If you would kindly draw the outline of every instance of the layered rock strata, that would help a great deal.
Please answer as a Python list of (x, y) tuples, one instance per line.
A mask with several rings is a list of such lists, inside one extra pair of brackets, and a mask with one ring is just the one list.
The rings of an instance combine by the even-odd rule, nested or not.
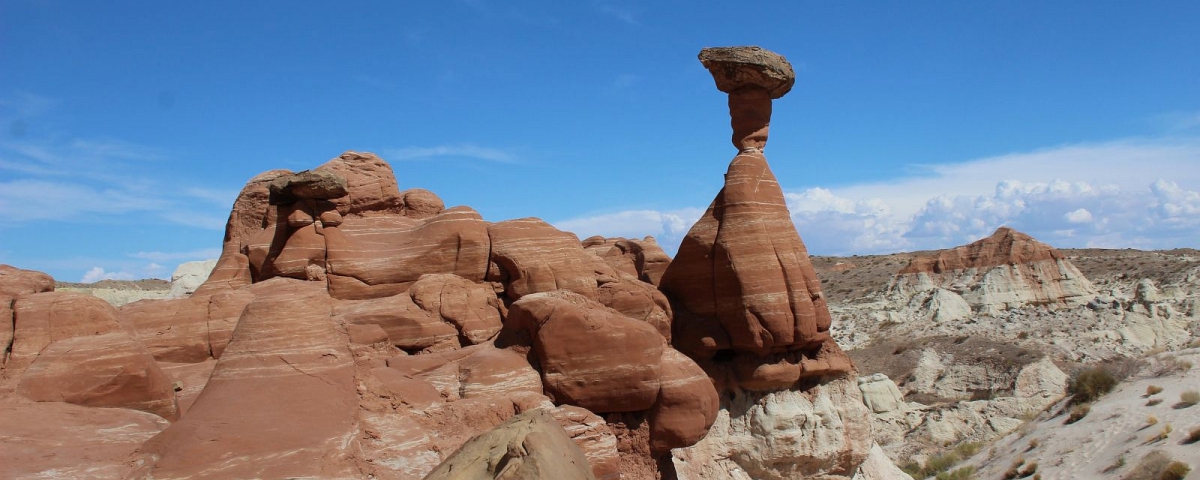
[[(990, 236), (967, 245), (915, 257), (896, 276), (888, 286), (888, 292), (903, 295), (929, 294), (936, 304), (926, 307), (935, 320), (941, 315), (953, 320), (962, 317), (960, 302), (955, 296), (960, 297), (975, 312), (989, 314), (1028, 305), (1071, 305), (1085, 303), (1095, 297), (1096, 290), (1088, 279), (1059, 251), (1009, 227), (1000, 227)], [(952, 313), (939, 314), (940, 306), (949, 303)]]

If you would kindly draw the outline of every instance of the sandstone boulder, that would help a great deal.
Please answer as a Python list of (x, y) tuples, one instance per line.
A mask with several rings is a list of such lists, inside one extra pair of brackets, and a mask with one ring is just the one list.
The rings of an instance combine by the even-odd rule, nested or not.
[(0, 263), (0, 297), (7, 297), (11, 298), (27, 294), (54, 291), (54, 280), (50, 275), (37, 271), (21, 269)]
[(578, 294), (566, 291), (529, 294), (511, 306), (507, 322), (530, 336), (534, 353), (540, 366), (545, 392), (558, 404), (571, 404), (596, 412), (625, 412), (649, 410), (659, 394), (661, 369), (660, 362), (664, 348), (663, 339), (651, 325), (624, 316)]
[(579, 240), (571, 233), (560, 231), (538, 218), (524, 218), (495, 223), (487, 226), (492, 246), (488, 279), (502, 283), (507, 297), (515, 301), (528, 294), (566, 289), (593, 300), (600, 281), (616, 281), (616, 272), (598, 259), (584, 251)]
[(180, 264), (172, 274), (171, 279), (171, 290), (169, 296), (172, 298), (182, 298), (190, 295), (206, 281), (217, 265), (217, 259), (203, 261), (187, 262)]
[(537, 480), (551, 478), (567, 480), (576, 479), (594, 479), (591, 469), (581, 451), (548, 411), (540, 408), (519, 414), (488, 432), (470, 440), (424, 478), (428, 480), (453, 480), (518, 479)]
[(46, 292), (22, 296), (14, 304), (15, 331), (10, 360), (5, 366), (6, 376), (19, 377), (18, 392), (31, 399), (39, 401), (58, 401), (90, 406), (118, 407), (142, 410), (173, 420), (179, 415), (174, 395), (167, 378), (153, 358), (118, 321), (119, 313), (109, 303), (90, 295), (66, 292)]

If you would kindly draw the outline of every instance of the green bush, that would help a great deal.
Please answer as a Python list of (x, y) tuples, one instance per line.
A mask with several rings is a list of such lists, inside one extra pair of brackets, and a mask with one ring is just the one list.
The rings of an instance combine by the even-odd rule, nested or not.
[(1102, 366), (1093, 366), (1079, 371), (1072, 379), (1068, 387), (1068, 391), (1072, 396), (1071, 404), (1082, 404), (1091, 402), (1110, 391), (1117, 385), (1118, 381), (1108, 369)]
[(936, 480), (970, 480), (974, 478), (974, 474), (977, 469), (973, 466), (967, 466), (965, 467), (959, 468), (952, 471), (939, 473), (935, 476)]

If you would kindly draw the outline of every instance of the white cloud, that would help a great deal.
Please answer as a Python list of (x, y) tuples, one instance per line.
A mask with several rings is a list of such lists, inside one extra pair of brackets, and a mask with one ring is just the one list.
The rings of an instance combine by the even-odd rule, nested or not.
[(669, 253), (673, 254), (685, 234), (704, 212), (704, 208), (686, 208), (668, 211), (648, 210), (632, 210), (580, 217), (554, 222), (554, 226), (561, 230), (573, 232), (581, 239), (596, 235), (611, 237), (642, 238), (647, 235), (654, 236), (661, 247)]
[(137, 278), (134, 274), (125, 271), (113, 272), (107, 272), (104, 268), (98, 267), (93, 267), (84, 274), (79, 283), (92, 283), (104, 280), (133, 280)]
[(1070, 223), (1089, 223), (1093, 221), (1093, 217), (1090, 211), (1085, 208), (1080, 208), (1064, 214), (1064, 219)]
[[(1005, 224), (1058, 247), (1155, 248), (1197, 247), (1200, 236), (1200, 160), (1200, 143), (1170, 139), (1161, 141), (1125, 141), (1063, 147), (952, 164), (920, 166), (920, 176), (830, 188), (813, 187), (784, 194), (798, 231), (813, 254), (867, 254), (942, 248), (963, 244), (986, 236)], [(669, 213), (653, 210), (632, 210), (556, 222), (559, 228), (581, 232), (581, 238), (590, 235), (637, 237), (649, 234), (672, 240), (661, 244), (674, 250), (679, 241), (662, 226)], [(670, 229), (681, 237), (703, 210), (693, 207), (694, 215), (676, 215), (684, 225)]]
[(408, 147), (396, 149), (385, 150), (387, 157), (399, 160), (415, 160), (439, 157), (462, 157), (502, 163), (517, 163), (514, 156), (500, 149), (479, 146), (468, 144), (460, 144), (458, 145), (447, 145), (428, 147)]

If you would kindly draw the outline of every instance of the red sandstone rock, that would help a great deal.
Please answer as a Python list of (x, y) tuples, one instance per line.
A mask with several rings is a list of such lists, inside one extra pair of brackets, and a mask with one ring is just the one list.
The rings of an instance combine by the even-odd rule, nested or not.
[(526, 296), (512, 305), (507, 322), (530, 333), (534, 353), (538, 360), (546, 393), (558, 404), (571, 404), (597, 412), (624, 412), (648, 410), (654, 403), (659, 391), (660, 361), (664, 347), (662, 338), (650, 324), (631, 319), (577, 294), (565, 290)]
[(606, 283), (597, 290), (597, 298), (598, 302), (621, 313), (626, 316), (646, 322), (654, 327), (669, 344), (671, 337), (671, 326), (672, 312), (669, 302), (663, 294), (651, 285), (628, 277), (623, 277), (622, 281)]
[(669, 348), (664, 350), (661, 363), (662, 370), (660, 395), (650, 413), (650, 444), (655, 456), (668, 453), (670, 449), (691, 446), (702, 439), (714, 422), (720, 405), (718, 394), (707, 374), (689, 358), (675, 350)]
[(50, 275), (40, 272), (21, 269), (0, 263), (0, 297), (15, 297), (27, 294), (54, 291), (54, 280)]
[(315, 171), (332, 173), (345, 179), (348, 192), (347, 196), (331, 199), (342, 216), (355, 215), (393, 214), (402, 212), (403, 201), (392, 169), (386, 162), (373, 154), (348, 151), (318, 167)]
[(335, 199), (347, 195), (348, 191), (346, 179), (327, 169), (325, 170), (305, 171), (281, 176), (275, 179), (268, 185), (271, 204), (287, 204), (295, 202), (301, 199), (313, 199), (326, 200)]
[(11, 479), (44, 478), (94, 479), (111, 478), (124, 478), (130, 470), (129, 457), (143, 442), (167, 427), (168, 421), (149, 413), (117, 408), (93, 408), (55, 402), (34, 402), (14, 396), (0, 396), (0, 478)]
[(451, 323), (470, 344), (481, 343), (489, 339), (499, 332), (502, 326), (499, 308), (500, 303), (491, 287), (472, 282), (452, 274), (433, 274), (421, 276), (409, 289), (409, 294), (414, 302), (425, 311), (438, 315), (442, 320)]
[(346, 337), (338, 333), (331, 319), (332, 302), (322, 284), (286, 279), (274, 279), (250, 287), (256, 298), (245, 308), (233, 337), (216, 366), (203, 394), (194, 402), (187, 415), (140, 448), (138, 478), (274, 478), (295, 477), (354, 478), (347, 441), (355, 434), (355, 420), (358, 404), (354, 381), (355, 368)]
[(648, 236), (641, 240), (618, 238), (607, 238), (596, 236), (581, 241), (585, 250), (598, 256), (614, 269), (620, 272), (629, 274), (644, 282), (657, 286), (660, 281), (661, 277), (671, 260), (652, 237)]
[(443, 321), (439, 316), (420, 308), (406, 292), (392, 296), (374, 299), (338, 301), (335, 305), (334, 314), (337, 321), (352, 325), (379, 325), (386, 333), (392, 343), (405, 350), (418, 351), (449, 342), (454, 349), (459, 346), (457, 328)]
[(12, 307), (13, 299), (7, 296), (0, 296), (0, 366), (2, 366), (7, 362), (10, 349), (12, 345), (14, 329), (14, 319)]
[(445, 210), (445, 206), (443, 202), (437, 195), (430, 191), (423, 189), (416, 188), (406, 190), (401, 193), (403, 204), (403, 215), (410, 218), (421, 219), (429, 218), (438, 214)]
[(488, 228), (476, 211), (466, 207), (456, 207), (424, 220), (395, 216), (379, 216), (364, 218), (346, 218), (339, 227), (325, 229), (328, 252), (327, 257), (330, 291), (337, 298), (357, 299), (393, 295), (405, 290), (423, 275), (441, 273), (453, 274), (473, 282), (482, 281), (487, 270), (489, 246)]
[(505, 293), (508, 298), (515, 301), (528, 294), (561, 290), (568, 290), (592, 299), (596, 298), (596, 290), (600, 282), (616, 281), (616, 272), (594, 256), (584, 252), (578, 239), (572, 234), (560, 231), (540, 219), (524, 218), (496, 223), (487, 226), (492, 246), (491, 261), (495, 268), (489, 270), (487, 279), (503, 283), (506, 288)]
[(253, 294), (245, 289), (205, 295), (195, 295), (187, 298), (168, 300), (143, 300), (122, 306), (120, 310), (125, 323), (135, 332), (137, 337), (157, 360), (180, 363), (202, 362), (210, 358), (219, 358), (230, 338), (243, 309), (253, 298)]
[(6, 376), (19, 377), (18, 392), (31, 399), (39, 401), (58, 401), (90, 406), (117, 407), (143, 410), (172, 420), (178, 416), (174, 393), (167, 378), (150, 354), (118, 322), (118, 312), (105, 301), (89, 295), (67, 292), (48, 292), (22, 296), (14, 304), (15, 333), (10, 360), (5, 366)]
[[(691, 229), (681, 244), (679, 252), (664, 274), (660, 288), (682, 308), (695, 315), (717, 319), (728, 335), (733, 348), (763, 354), (777, 348), (803, 346), (820, 340), (819, 335), (829, 329), (830, 319), (825, 300), (806, 250), (791, 220), (780, 188), (760, 152), (752, 150), (740, 153), (730, 165), (724, 187), (704, 215)], [(677, 329), (688, 329), (676, 319)]]

